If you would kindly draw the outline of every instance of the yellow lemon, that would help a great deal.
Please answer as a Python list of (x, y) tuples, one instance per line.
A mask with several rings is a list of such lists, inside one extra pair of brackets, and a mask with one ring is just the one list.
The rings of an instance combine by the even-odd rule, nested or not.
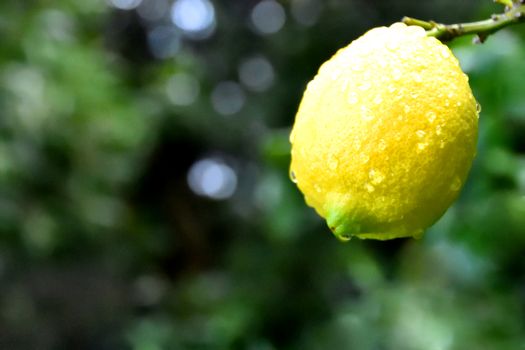
[(354, 236), (362, 238), (387, 239), (411, 236), (418, 237), (441, 216), (456, 198), (466, 179), (476, 151), (478, 120), (477, 103), (469, 86), (468, 80), (449, 48), (433, 37), (428, 37), (422, 28), (396, 23), (391, 26), (372, 29), (343, 49), (322, 65), (317, 75), (308, 85), (302, 99), (290, 137), (292, 145), (290, 176), (304, 194), (306, 202), (327, 220), (327, 224), (338, 238), (347, 240)]

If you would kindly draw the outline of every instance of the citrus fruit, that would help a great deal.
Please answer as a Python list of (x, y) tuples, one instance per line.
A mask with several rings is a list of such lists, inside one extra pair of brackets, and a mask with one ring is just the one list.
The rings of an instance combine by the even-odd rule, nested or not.
[(347, 240), (354, 236), (361, 238), (387, 239), (412, 236), (418, 237), (441, 216), (456, 198), (466, 179), (476, 151), (478, 120), (478, 106), (465, 75), (449, 48), (433, 37), (428, 37), (423, 28), (396, 23), (389, 27), (374, 28), (339, 51), (320, 67), (318, 74), (308, 85), (301, 101), (290, 137), (292, 145), (290, 175), (304, 195), (306, 202), (325, 218), (329, 227), (339, 239)]

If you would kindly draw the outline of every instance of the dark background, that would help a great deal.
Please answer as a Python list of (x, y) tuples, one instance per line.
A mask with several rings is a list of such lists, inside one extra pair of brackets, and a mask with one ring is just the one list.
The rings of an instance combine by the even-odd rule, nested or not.
[(289, 150), (288, 136), (303, 89), (324, 60), (370, 28), (393, 23), (405, 15), (451, 23), (481, 19), (503, 9), (489, 1), (394, 1), (292, 0), (288, 1), (224, 0), (0, 1), (0, 349), (238, 349), (261, 350), (284, 349), (525, 349), (525, 48), (523, 28), (516, 27), (499, 32), (482, 45), (472, 45), (467, 37), (451, 44), (472, 84), (473, 92), (482, 106), (478, 154), (468, 182), (456, 204), (419, 240), (401, 239), (384, 242), (353, 240), (345, 245), (336, 240), (288, 178)]

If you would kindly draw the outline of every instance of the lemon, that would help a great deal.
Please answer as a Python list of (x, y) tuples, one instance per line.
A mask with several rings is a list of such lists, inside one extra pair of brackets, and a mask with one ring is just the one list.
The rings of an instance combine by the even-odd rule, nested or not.
[(422, 28), (396, 23), (388, 27), (374, 28), (339, 51), (319, 68), (319, 72), (307, 87), (299, 107), (290, 137), (292, 145), (290, 175), (304, 195), (306, 202), (325, 218), (329, 227), (339, 239), (348, 240), (353, 236), (383, 240), (401, 237), (420, 237), (426, 229), (439, 219), (456, 198), (466, 179), (476, 151), (478, 120), (478, 106), (465, 75), (449, 48), (433, 37), (428, 37)]

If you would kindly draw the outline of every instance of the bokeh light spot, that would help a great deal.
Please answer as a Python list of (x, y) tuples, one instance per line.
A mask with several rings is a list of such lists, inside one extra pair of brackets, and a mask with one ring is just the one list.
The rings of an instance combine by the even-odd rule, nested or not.
[(167, 0), (148, 0), (144, 1), (138, 6), (137, 11), (138, 13), (143, 19), (151, 21), (158, 21), (167, 13), (169, 9), (169, 5)]
[(251, 14), (251, 19), (253, 24), (258, 32), (263, 35), (277, 33), (284, 25), (286, 20), (286, 16), (285, 11), (282, 5), (273, 0), (263, 0), (254, 7)]
[(192, 191), (198, 195), (207, 197), (218, 200), (227, 199), (233, 195), (237, 186), (237, 176), (233, 169), (222, 161), (216, 159), (208, 158), (200, 160), (193, 164), (188, 173), (187, 180)]
[(273, 67), (269, 61), (264, 56), (256, 56), (247, 59), (242, 62), (239, 68), (239, 77), (242, 83), (249, 89), (253, 91), (260, 92), (267, 90), (273, 83), (275, 78), (275, 75)]
[(142, 1), (143, 0), (110, 0), (110, 4), (116, 8), (124, 10), (129, 10), (134, 9), (139, 6)]
[(164, 281), (158, 277), (153, 275), (144, 275), (137, 278), (134, 283), (134, 292), (136, 301), (141, 305), (146, 306), (151, 306), (157, 304), (161, 299), (164, 295), (166, 291), (166, 286)]
[(195, 101), (199, 94), (200, 90), (200, 86), (198, 80), (193, 76), (189, 74), (185, 73), (177, 73), (170, 77), (167, 82), (166, 87), (166, 93), (169, 99), (173, 104), (182, 106), (186, 106), (191, 104)]
[(294, 19), (299, 23), (305, 26), (311, 26), (315, 24), (318, 20), (322, 9), (322, 2), (318, 0), (291, 0), (291, 13)]
[(214, 89), (211, 96), (212, 104), (215, 110), (219, 113), (223, 115), (231, 115), (236, 113), (240, 111), (244, 105), (246, 97), (244, 92), (241, 87), (237, 83), (230, 81), (226, 81), (218, 84)]
[(151, 30), (148, 34), (148, 42), (150, 50), (153, 56), (160, 59), (165, 59), (173, 56), (179, 51), (181, 44), (180, 34), (176, 30), (173, 26), (158, 26)]
[(193, 38), (204, 38), (209, 36), (215, 27), (215, 11), (213, 5), (207, 0), (178, 0), (173, 3), (171, 13), (171, 17), (174, 24), (188, 34)]

